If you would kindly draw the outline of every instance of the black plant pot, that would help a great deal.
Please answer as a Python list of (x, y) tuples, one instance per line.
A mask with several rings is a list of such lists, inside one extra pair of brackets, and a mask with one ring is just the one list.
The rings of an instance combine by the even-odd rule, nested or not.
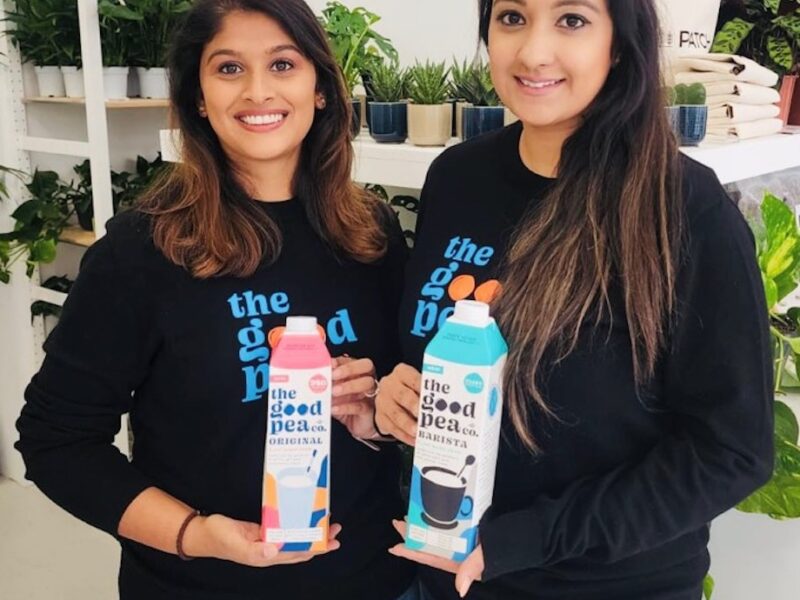
[(404, 143), (408, 135), (407, 119), (407, 102), (394, 102), (390, 103), (380, 102), (370, 102), (368, 106), (370, 133), (375, 141), (381, 143)]
[(464, 140), (504, 127), (504, 108), (501, 106), (496, 107), (478, 106), (467, 106), (463, 108), (463, 130)]
[(361, 128), (361, 104), (360, 100), (354, 99), (351, 101), (352, 109), (352, 113), (351, 134), (354, 139), (359, 135)]

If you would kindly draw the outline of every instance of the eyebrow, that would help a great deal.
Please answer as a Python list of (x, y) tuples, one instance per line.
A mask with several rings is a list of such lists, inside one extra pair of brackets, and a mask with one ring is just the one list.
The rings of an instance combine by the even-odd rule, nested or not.
[[(560, 0), (554, 4), (554, 8), (561, 8), (573, 6), (579, 6), (584, 7), (598, 13), (600, 12), (596, 5), (590, 0)], [(515, 4), (524, 7), (528, 6), (526, 0), (494, 0), (494, 5), (504, 2)]]
[[(300, 54), (303, 54), (295, 44), (282, 44), (273, 47), (267, 50), (266, 54), (270, 55), (289, 50), (294, 51)], [(219, 49), (210, 54), (207, 60), (207, 64), (211, 62), (212, 59), (220, 55), (232, 56), (239, 58), (243, 55), (241, 53), (231, 49)]]

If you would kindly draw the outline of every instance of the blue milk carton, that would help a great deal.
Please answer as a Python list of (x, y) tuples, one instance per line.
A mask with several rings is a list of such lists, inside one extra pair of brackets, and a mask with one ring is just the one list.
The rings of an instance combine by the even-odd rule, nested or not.
[(477, 544), (478, 522), (492, 501), (502, 413), (502, 375), (507, 353), (507, 346), (486, 304), (473, 301), (456, 302), (454, 314), (446, 321), (427, 347), (423, 360), (421, 398), (411, 484), (406, 544), (409, 548), (460, 561), (464, 560)]

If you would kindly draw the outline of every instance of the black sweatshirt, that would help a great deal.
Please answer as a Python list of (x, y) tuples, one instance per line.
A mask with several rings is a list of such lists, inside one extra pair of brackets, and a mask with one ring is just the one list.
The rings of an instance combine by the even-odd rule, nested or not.
[[(609, 337), (606, 319), (593, 336), (587, 325), (576, 350), (564, 361), (547, 369), (542, 388), (555, 420), (534, 413), (529, 425), (544, 451), (536, 457), (526, 451), (505, 418), (492, 508), (479, 525), (485, 559), (484, 583), (476, 585), (467, 597), (478, 599), (698, 600), (708, 565), (708, 523), (765, 482), (772, 470), (772, 363), (765, 300), (751, 232), (711, 170), (689, 159), (683, 160), (688, 238), (677, 286), (677, 322), (652, 384), (635, 390), (628, 329), (620, 290), (612, 290), (613, 326)], [(448, 294), (449, 282), (458, 276), (473, 276), (477, 287), (495, 277), (514, 229), (552, 183), (528, 170), (519, 157), (520, 124), (447, 149), (431, 166), (421, 200), (422, 213), (401, 307), (401, 337), (407, 362), (419, 368), (424, 348), (453, 303)], [(456, 598), (452, 576), (426, 568), (422, 579), (436, 598)], [(463, 277), (456, 286), (462, 290), (470, 278)]]
[[(109, 221), (107, 234), (88, 250), (58, 325), (45, 344), (46, 360), (26, 391), (26, 402), (17, 426), (28, 475), (51, 499), (79, 518), (115, 536), (119, 521), (129, 503), (148, 486), (156, 486), (201, 511), (259, 523), (267, 406), (265, 390), (269, 352), (268, 332), (285, 323), (286, 315), (314, 315), (326, 329), (330, 354), (372, 358), (379, 374), (389, 371), (398, 360), (399, 348), (394, 326), (406, 252), (399, 225), (389, 211), (384, 220), (391, 240), (388, 254), (373, 266), (337, 258), (311, 228), (300, 199), (277, 203), (258, 203), (278, 224), (284, 239), (283, 251), (273, 265), (264, 264), (249, 278), (220, 277), (201, 281), (168, 261), (153, 245), (147, 217), (136, 213), (122, 214)], [(398, 489), (401, 464), (397, 447), (385, 447), (377, 453), (355, 439), (335, 420), (332, 435), (331, 520), (342, 524), (341, 549), (303, 564), (256, 569), (216, 559), (198, 559), (189, 562), (122, 538), (120, 589), (122, 600), (234, 600), (276, 598), (394, 600), (412, 583), (414, 567), (385, 551), (398, 540), (390, 521), (405, 511)], [(124, 412), (130, 412), (134, 444), (131, 463), (111, 445)]]

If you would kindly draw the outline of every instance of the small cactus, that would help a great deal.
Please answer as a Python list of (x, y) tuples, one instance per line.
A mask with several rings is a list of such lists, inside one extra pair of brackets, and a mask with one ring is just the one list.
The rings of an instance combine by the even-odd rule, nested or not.
[(691, 85), (679, 84), (675, 87), (676, 105), (705, 105), (706, 103), (707, 96), (705, 87), (700, 83), (696, 83)]

